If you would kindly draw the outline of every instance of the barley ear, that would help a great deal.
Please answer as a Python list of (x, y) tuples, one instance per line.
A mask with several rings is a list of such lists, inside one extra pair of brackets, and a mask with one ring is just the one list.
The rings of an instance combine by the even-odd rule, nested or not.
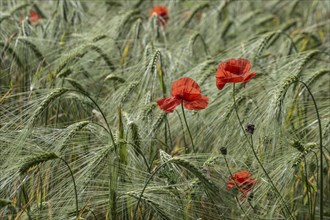
[(30, 169), (38, 165), (39, 164), (52, 160), (60, 158), (54, 153), (52, 152), (47, 152), (43, 153), (37, 154), (29, 158), (25, 159), (25, 160), (21, 166), (20, 166), (19, 170), (20, 174), (24, 174), (25, 173)]

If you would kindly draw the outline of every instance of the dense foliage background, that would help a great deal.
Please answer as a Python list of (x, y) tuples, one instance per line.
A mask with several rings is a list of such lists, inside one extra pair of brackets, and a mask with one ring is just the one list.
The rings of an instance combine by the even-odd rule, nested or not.
[[(50, 1), (0, 0), (0, 219), (245, 219), (330, 219), (330, 171), (329, 167), (330, 117), (330, 64), (330, 2), (325, 0), (205, 0), (201, 1), (177, 0), (160, 1), (144, 0), (56, 0)], [(180, 107), (174, 113), (165, 113), (158, 108), (156, 100), (170, 96), (172, 82), (182, 77), (191, 77), (200, 85), (203, 94), (210, 99), (206, 109), (198, 111), (184, 111), (197, 151), (191, 152), (192, 146)], [(220, 62), (239, 57), (248, 58), (257, 74), (245, 87), (236, 83), (236, 106), (233, 101), (233, 84), (228, 84), (220, 92), (215, 85), (215, 73)], [(238, 190), (227, 190), (226, 184), (231, 173), (242, 170), (249, 171), (257, 182), (248, 198), (244, 198)], [(150, 16), (149, 12), (156, 5), (167, 6), (169, 21), (162, 25), (157, 16)], [(243, 124), (251, 123), (255, 125), (255, 132), (247, 138), (237, 119), (235, 108)], [(218, 151), (222, 146), (227, 149), (226, 157)], [(31, 11), (39, 15), (34, 20)], [(323, 207), (322, 217), (319, 210)], [(320, 140), (323, 152), (321, 156)]]

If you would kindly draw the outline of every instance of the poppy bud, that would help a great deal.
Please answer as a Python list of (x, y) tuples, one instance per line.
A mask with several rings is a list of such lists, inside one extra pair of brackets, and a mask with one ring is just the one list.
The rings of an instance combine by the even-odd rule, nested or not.
[(250, 134), (253, 134), (255, 129), (255, 125), (253, 124), (248, 123), (245, 128), (245, 131)]
[(221, 154), (225, 156), (226, 154), (227, 156), (227, 148), (225, 147), (221, 147), (220, 150)]

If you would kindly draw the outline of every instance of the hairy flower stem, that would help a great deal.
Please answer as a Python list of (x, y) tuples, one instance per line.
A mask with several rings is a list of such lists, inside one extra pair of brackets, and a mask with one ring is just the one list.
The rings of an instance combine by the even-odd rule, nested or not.
[(290, 210), (286, 204), (282, 196), (276, 187), (268, 173), (264, 167), (257, 154), (253, 146), (252, 135), (251, 133), (251, 140), (249, 140), (249, 138), (242, 124), (242, 122), (239, 116), (236, 103), (235, 94), (235, 82), (233, 85), (233, 96), (234, 106), (235, 112), (241, 128), (246, 138), (249, 145), (252, 150), (253, 154), (257, 161), (259, 165), (262, 169), (270, 183), (273, 189), (277, 195), (280, 199), (287, 212), (289, 213), (291, 219), (295, 219), (292, 214)]
[(188, 153), (186, 140), (185, 136), (184, 125), (183, 125), (181, 117), (178, 110), (175, 110), (176, 114), (177, 113), (180, 123), (182, 130), (183, 136), (183, 140), (185, 148), (185, 154)]
[(240, 203), (239, 198), (238, 200), (237, 196), (235, 196), (235, 199), (238, 204), (240, 208), (243, 212), (245, 217), (249, 220), (251, 220), (248, 216)]
[[(226, 156), (227, 155), (223, 155), (224, 157), (225, 163), (228, 171), (231, 177), (233, 177), (233, 175), (229, 167), (228, 162)], [(235, 194), (235, 198), (240, 208), (248, 219), (250, 219), (241, 205), (236, 195)], [(235, 178), (233, 178), (233, 181), (236, 187), (239, 191), (241, 191), (240, 188), (237, 183)], [(248, 202), (249, 204), (254, 211), (255, 211), (255, 210), (251, 203), (250, 202), (249, 200)]]
[(74, 189), (75, 195), (76, 211), (76, 219), (78, 219), (79, 212), (78, 199), (77, 189), (75, 179), (72, 171), (69, 165), (66, 160), (62, 159), (64, 158), (59, 157), (60, 160), (63, 161), (69, 170), (70, 174), (72, 178)]
[(196, 151), (192, 136), (187, 122), (184, 109), (183, 103), (182, 101), (181, 106), (182, 111), (185, 124), (187, 128), (187, 130), (189, 134), (189, 136), (191, 140), (192, 148), (192, 152), (195, 153), (196, 153)]

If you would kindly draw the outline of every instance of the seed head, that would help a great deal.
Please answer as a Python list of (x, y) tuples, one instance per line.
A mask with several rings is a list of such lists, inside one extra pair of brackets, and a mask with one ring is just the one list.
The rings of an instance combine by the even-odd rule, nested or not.
[(255, 129), (255, 125), (253, 124), (248, 123), (245, 128), (245, 131), (250, 134), (253, 134)]
[(227, 156), (227, 148), (225, 147), (221, 147), (220, 150), (221, 154), (225, 156), (226, 154)]

